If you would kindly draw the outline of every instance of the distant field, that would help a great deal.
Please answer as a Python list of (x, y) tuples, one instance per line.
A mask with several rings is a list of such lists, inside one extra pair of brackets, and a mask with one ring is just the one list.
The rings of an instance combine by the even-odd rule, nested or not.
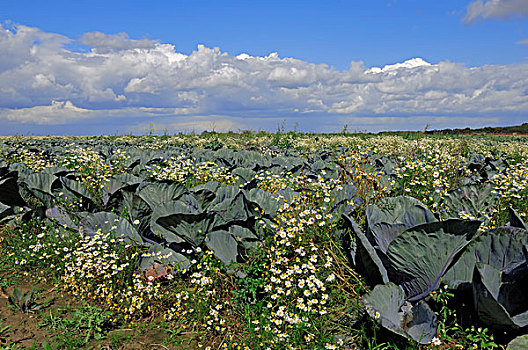
[[(487, 136), (513, 136), (524, 137), (528, 137), (528, 134), (522, 133), (484, 133), (486, 134), (482, 134), (482, 136), (486, 135)], [(479, 134), (465, 133), (467, 134), (462, 133), (457, 135), (462, 136), (478, 135)]]

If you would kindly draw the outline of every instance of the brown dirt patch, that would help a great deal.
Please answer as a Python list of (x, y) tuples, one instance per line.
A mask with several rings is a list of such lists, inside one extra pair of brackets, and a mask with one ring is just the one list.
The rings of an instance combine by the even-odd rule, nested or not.
[[(41, 321), (40, 313), (24, 313), (11, 306), (6, 296), (13, 294), (14, 286), (23, 292), (31, 290), (31, 285), (27, 280), (13, 277), (8, 275), (1, 276), (11, 281), (18, 283), (18, 285), (5, 288), (0, 292), (0, 318), (3, 327), (9, 326), (8, 330), (3, 333), (0, 337), (0, 345), (10, 344), (25, 348), (44, 342), (50, 342), (51, 338), (51, 334), (38, 326)], [(41, 297), (35, 301), (42, 302), (45, 300), (56, 296), (52, 286), (45, 286), (41, 285), (36, 287), (41, 291)]]
[[(55, 340), (60, 333), (39, 325), (51, 312), (68, 305), (75, 307), (81, 304), (68, 295), (61, 295), (53, 285), (44, 283), (33, 283), (30, 277), (13, 276), (6, 273), (0, 273), (0, 277), (17, 283), (18, 285), (0, 289), (0, 317), (1, 327), (10, 326), (7, 330), (0, 334), (0, 347), (9, 346), (20, 349), (27, 349), (32, 348), (41, 349), (44, 342), (49, 343), (53, 349), (69, 349), (68, 345), (58, 346)], [(197, 349), (196, 345), (188, 345), (164, 344), (169, 335), (164, 329), (145, 323), (143, 328), (127, 328), (110, 330), (102, 340), (93, 340), (85, 347), (89, 349), (136, 350), (143, 349)], [(52, 302), (44, 308), (33, 313), (23, 313), (9, 304), (7, 296), (12, 295), (14, 286), (23, 292), (30, 291), (34, 285), (40, 293), (40, 297), (35, 300), (38, 304), (53, 298)]]

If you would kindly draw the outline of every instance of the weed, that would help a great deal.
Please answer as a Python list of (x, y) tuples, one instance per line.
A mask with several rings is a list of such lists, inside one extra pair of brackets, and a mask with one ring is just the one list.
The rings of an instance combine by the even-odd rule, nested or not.
[(108, 334), (108, 342), (111, 349), (115, 349), (122, 348), (125, 343), (132, 337), (132, 334), (125, 334), (124, 335), (123, 330), (120, 329)]
[(489, 330), (486, 328), (478, 328), (470, 327), (472, 328), (465, 329), (466, 337), (472, 344), (472, 348), (487, 349), (493, 349), (499, 347), (494, 341), (494, 336), (489, 334)]
[(3, 343), (7, 333), (11, 331), (10, 330), (11, 326), (9, 325), (4, 326), (3, 327), (2, 322), (0, 319), (0, 343)]
[(6, 288), (11, 286), (18, 285), (18, 283), (5, 278), (1, 278), (0, 281), (0, 288)]
[(41, 327), (45, 327), (61, 332), (56, 337), (56, 342), (60, 345), (78, 346), (80, 347), (86, 345), (91, 339), (100, 340), (107, 332), (110, 325), (109, 320), (112, 314), (111, 312), (104, 312), (99, 308), (87, 305), (75, 309), (70, 318), (65, 317), (71, 310), (70, 308), (58, 309), (62, 315), (55, 315), (50, 311), (49, 317), (39, 324)]
[(232, 291), (234, 299), (240, 305), (247, 303), (256, 303), (261, 297), (265, 282), (265, 260), (262, 259), (262, 253), (255, 253), (248, 262), (242, 265), (242, 268), (247, 277), (238, 279), (236, 281), (237, 288)]
[(475, 328), (474, 326), (465, 328), (458, 324), (456, 311), (452, 309), (448, 306), (449, 302), (455, 295), (449, 290), (447, 285), (430, 294), (440, 307), (437, 313), (438, 319), (438, 337), (433, 338), (432, 345), (437, 346), (443, 345), (455, 348), (493, 349), (498, 347), (488, 329), (479, 327)]
[(39, 294), (33, 286), (30, 291), (23, 292), (15, 287), (11, 296), (8, 297), (9, 303), (17, 309), (25, 313), (37, 311), (49, 305), (53, 300), (53, 298), (48, 300), (41, 304), (37, 303), (36, 300), (39, 296)]
[(440, 309), (438, 313), (439, 317), (437, 332), (440, 336), (440, 338), (446, 339), (450, 338), (448, 334), (451, 329), (449, 323), (456, 314), (455, 312), (448, 307), (448, 302), (450, 298), (454, 297), (454, 294), (448, 290), (447, 286), (444, 286), (444, 288), (440, 288), (438, 291), (431, 293), (436, 302), (440, 305)]

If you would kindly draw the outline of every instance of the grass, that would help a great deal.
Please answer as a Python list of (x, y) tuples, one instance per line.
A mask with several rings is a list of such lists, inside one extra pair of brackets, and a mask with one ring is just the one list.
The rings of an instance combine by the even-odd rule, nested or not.
[(97, 307), (87, 305), (73, 309), (69, 307), (55, 309), (55, 312), (50, 311), (49, 315), (38, 325), (55, 331), (59, 334), (54, 339), (57, 347), (74, 347), (81, 348), (86, 346), (92, 339), (97, 341), (103, 339), (110, 328), (110, 324), (109, 319), (112, 314)]

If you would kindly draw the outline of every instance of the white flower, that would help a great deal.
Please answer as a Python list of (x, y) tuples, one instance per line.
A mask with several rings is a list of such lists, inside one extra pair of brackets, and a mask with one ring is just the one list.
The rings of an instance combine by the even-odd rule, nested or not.
[(305, 284), (305, 281), (302, 279), (300, 279), (298, 283), (299, 288), (303, 288)]
[(436, 346), (442, 345), (441, 344), (442, 342), (441, 341), (438, 337), (435, 336), (431, 341), (432, 344)]
[(379, 319), (381, 315), (380, 314), (379, 312), (376, 312), (374, 316), (375, 319)]
[(137, 219), (133, 221), (134, 226), (135, 225), (137, 225), (141, 222)]

